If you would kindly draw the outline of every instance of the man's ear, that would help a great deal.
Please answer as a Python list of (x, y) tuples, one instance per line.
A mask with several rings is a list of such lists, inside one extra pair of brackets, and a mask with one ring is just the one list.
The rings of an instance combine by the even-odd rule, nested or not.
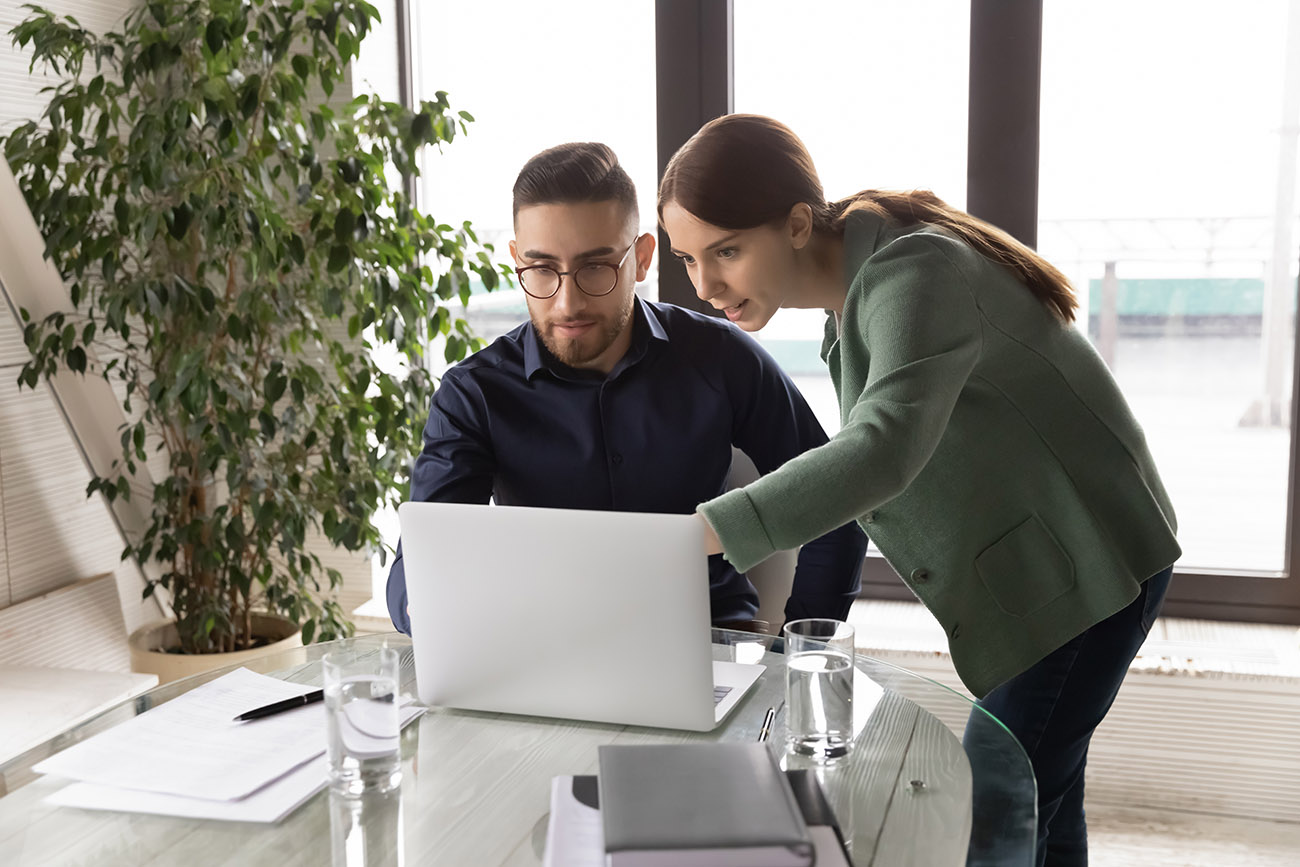
[(518, 253), (516, 240), (512, 239), (508, 243), (509, 252), (517, 267), (520, 266), (520, 262)]
[(811, 207), (806, 203), (800, 202), (793, 206), (788, 216), (786, 226), (793, 248), (798, 250), (806, 246), (812, 235), (813, 223), (813, 215)]
[(640, 282), (645, 280), (652, 260), (657, 238), (653, 232), (647, 232), (638, 237), (635, 243), (636, 270), (636, 281)]

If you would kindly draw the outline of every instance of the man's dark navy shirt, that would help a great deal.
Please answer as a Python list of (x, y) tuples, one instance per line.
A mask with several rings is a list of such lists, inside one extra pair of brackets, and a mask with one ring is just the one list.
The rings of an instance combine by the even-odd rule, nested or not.
[[(735, 446), (747, 454), (761, 474), (828, 440), (801, 394), (758, 343), (729, 323), (673, 306), (635, 299), (631, 348), (608, 375), (565, 366), (543, 347), (528, 322), (446, 372), (435, 395), (424, 434), (424, 447), (413, 468), (410, 500), (554, 507), (559, 508), (690, 514), (700, 504), (724, 492)], [(845, 617), (856, 594), (867, 539), (852, 522), (802, 547), (785, 617)], [(718, 623), (753, 619), (757, 611), (758, 595), (748, 580), (717, 555), (709, 563), (712, 620)], [(400, 546), (387, 583), (388, 610), (396, 628), (409, 633), (404, 567)], [(509, 593), (509, 580), (528, 580), (525, 560), (519, 574), (502, 581), (502, 593)]]

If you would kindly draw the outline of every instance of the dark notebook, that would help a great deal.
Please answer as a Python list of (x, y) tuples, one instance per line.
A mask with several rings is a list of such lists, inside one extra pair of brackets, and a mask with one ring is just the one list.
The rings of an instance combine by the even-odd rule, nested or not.
[(811, 867), (816, 854), (802, 810), (789, 781), (776, 764), (766, 745), (761, 743), (696, 744), (603, 746), (599, 748), (599, 797), (608, 867), (650, 867), (661, 864), (676, 867)]

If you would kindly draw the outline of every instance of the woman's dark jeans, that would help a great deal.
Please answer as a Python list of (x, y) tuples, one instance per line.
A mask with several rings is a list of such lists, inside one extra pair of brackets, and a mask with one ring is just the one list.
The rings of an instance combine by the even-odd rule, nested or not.
[(1038, 787), (1038, 839), (1037, 864), (1053, 867), (1081, 867), (1088, 863), (1084, 805), (1084, 773), (1091, 734), (1108, 712), (1131, 663), (1160, 611), (1172, 573), (1172, 566), (1143, 583), (1140, 595), (1127, 607), (1085, 631), (1023, 673), (1002, 684), (978, 702), (1017, 736), (1032, 764)]

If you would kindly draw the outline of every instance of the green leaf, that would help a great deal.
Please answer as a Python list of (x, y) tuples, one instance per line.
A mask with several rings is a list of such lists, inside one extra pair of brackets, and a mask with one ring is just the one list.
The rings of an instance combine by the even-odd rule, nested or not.
[(259, 104), (262, 79), (260, 75), (249, 76), (242, 89), (239, 103), (241, 115), (247, 119), (253, 115)]
[(347, 242), (352, 235), (356, 222), (356, 216), (351, 210), (343, 209), (338, 212), (335, 219), (333, 228), (335, 237), (341, 244)]
[(205, 32), (205, 41), (210, 52), (215, 55), (219, 53), (225, 44), (227, 36), (227, 29), (226, 20), (219, 18), (214, 18), (208, 22)]
[(67, 353), (66, 360), (67, 367), (73, 372), (84, 374), (86, 369), (87, 359), (84, 349), (78, 346), (73, 348)]
[(171, 210), (168, 225), (169, 234), (175, 239), (179, 240), (183, 238), (191, 225), (193, 214), (191, 207), (187, 202), (183, 202)]
[[(310, 74), (310, 64), (306, 56), (299, 54), (293, 56), (291, 63), (295, 74), (301, 79), (306, 82)], [(318, 136), (318, 138), (323, 138), (323, 136)]]
[(274, 438), (277, 427), (274, 417), (266, 410), (264, 409), (258, 413), (258, 422), (263, 438), (269, 440)]
[(273, 404), (281, 398), (286, 390), (287, 378), (281, 374), (272, 374), (267, 377), (265, 384), (265, 398), (268, 404)]
[(412, 139), (418, 143), (429, 143), (434, 140), (432, 119), (427, 112), (420, 112), (414, 116), (412, 120), (411, 133)]
[(358, 160), (354, 157), (348, 157), (338, 162), (340, 174), (345, 181), (350, 184), (355, 184), (360, 180), (361, 172), (361, 166)]
[(344, 269), (351, 261), (351, 252), (348, 247), (341, 244), (335, 244), (330, 249), (327, 267), (328, 273), (336, 273)]

